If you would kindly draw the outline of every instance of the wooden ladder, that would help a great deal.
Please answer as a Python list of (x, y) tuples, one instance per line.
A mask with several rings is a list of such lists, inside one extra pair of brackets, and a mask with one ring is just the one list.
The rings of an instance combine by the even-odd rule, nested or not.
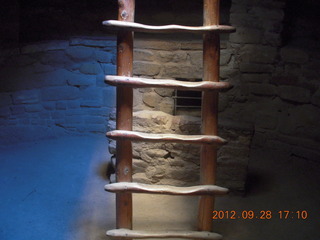
[[(203, 13), (203, 26), (193, 27), (176, 25), (154, 26), (134, 23), (135, 0), (118, 0), (119, 9), (118, 14), (118, 20), (103, 21), (104, 25), (117, 31), (117, 76), (105, 76), (107, 83), (117, 87), (116, 130), (107, 133), (108, 137), (117, 141), (116, 150), (116, 183), (106, 185), (105, 190), (116, 193), (116, 229), (107, 231), (107, 235), (118, 238), (168, 238), (173, 237), (207, 239), (222, 239), (221, 235), (212, 232), (212, 212), (214, 208), (214, 195), (227, 193), (228, 189), (214, 185), (216, 177), (217, 147), (227, 142), (223, 139), (217, 136), (218, 90), (229, 89), (231, 85), (225, 82), (219, 82), (220, 33), (229, 33), (235, 31), (234, 27), (219, 25), (219, 0), (204, 0)], [(203, 82), (185, 82), (169, 79), (150, 79), (133, 77), (133, 32), (162, 33), (171, 33), (182, 32), (203, 34)], [(202, 135), (151, 134), (132, 131), (133, 93), (132, 88), (146, 88), (148, 87), (172, 88), (183, 90), (202, 91)], [(165, 142), (174, 142), (196, 144), (201, 144), (200, 173), (200, 179), (201, 185), (189, 187), (178, 187), (163, 185), (151, 185), (132, 182), (132, 141)], [(132, 231), (132, 193), (166, 194), (173, 195), (200, 195), (198, 218), (198, 231)]]

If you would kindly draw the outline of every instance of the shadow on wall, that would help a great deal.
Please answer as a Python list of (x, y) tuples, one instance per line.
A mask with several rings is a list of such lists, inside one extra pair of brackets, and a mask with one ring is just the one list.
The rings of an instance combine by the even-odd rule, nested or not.
[(232, 91), (236, 94), (227, 113), (223, 115), (228, 118), (252, 123), (255, 130), (252, 146), (257, 148), (282, 150), (291, 155), (314, 161), (319, 161), (319, 146), (320, 96), (318, 71), (320, 58), (318, 45), (319, 31), (314, 31), (315, 17), (316, 1), (274, 1), (258, 1), (254, 4), (249, 4), (247, 0), (234, 1), (231, 8), (230, 21), (237, 28), (237, 32), (230, 35), (235, 61), (232, 68), (239, 70), (239, 75), (232, 79), (236, 86)]
[(104, 74), (115, 74), (115, 39), (111, 37), (101, 38), (76, 37), (66, 41), (54, 41), (34, 43), (18, 49), (10, 49), (2, 52), (0, 60), (0, 77), (2, 82), (0, 92), (0, 117), (1, 141), (8, 142), (20, 140), (28, 140), (46, 137), (52, 137), (67, 134), (106, 133), (106, 126), (110, 110), (115, 107), (115, 88), (105, 85), (104, 80)]

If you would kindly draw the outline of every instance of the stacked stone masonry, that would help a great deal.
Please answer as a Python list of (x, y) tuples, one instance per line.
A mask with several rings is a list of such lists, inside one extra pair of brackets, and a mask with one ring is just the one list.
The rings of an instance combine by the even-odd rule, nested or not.
[[(133, 179), (137, 182), (161, 184), (166, 184), (178, 186), (191, 186), (199, 183), (199, 176), (200, 146), (196, 145), (169, 143), (133, 143), (133, 162), (134, 170)], [(244, 191), (248, 163), (249, 149), (252, 133), (250, 130), (234, 129), (227, 127), (220, 127), (220, 136), (229, 140), (228, 144), (220, 148), (218, 154), (218, 169), (217, 184), (225, 186), (234, 191)], [(189, 135), (193, 135), (200, 134), (200, 129), (201, 119), (198, 117), (183, 115), (176, 116), (160, 111), (141, 110), (133, 113), (134, 119), (133, 130), (142, 132), (155, 133), (171, 133)], [(116, 141), (111, 141), (109, 145), (109, 150), (112, 154), (116, 154)], [(115, 129), (115, 114), (112, 114), (109, 124), (109, 130)]]
[[(220, 68), (220, 80), (231, 82), (234, 86), (232, 90), (220, 94), (219, 105), (219, 135), (229, 140), (229, 144), (220, 149), (219, 158), (218, 182), (222, 185), (238, 191), (244, 189), (250, 147), (285, 151), (289, 155), (311, 161), (319, 161), (320, 157), (319, 143), (320, 101), (319, 79), (320, 57), (318, 43), (315, 38), (301, 35), (313, 24), (309, 21), (304, 19), (299, 22), (291, 40), (284, 42), (283, 37), (286, 5), (291, 3), (280, 0), (232, 0), (229, 14), (221, 17), (237, 28), (237, 32), (227, 36), (222, 36)], [(106, 133), (108, 121), (111, 129), (113, 124), (112, 119), (115, 102), (115, 88), (104, 84), (104, 74), (116, 74), (115, 60), (115, 38), (103, 37), (86, 37), (82, 36), (60, 41), (35, 42), (18, 48), (0, 50), (0, 75), (1, 81), (0, 104), (0, 128), (1, 142), (32, 139), (69, 134)], [(200, 38), (187, 38), (175, 36), (160, 38), (136, 34), (134, 57), (134, 75), (153, 78), (202, 79), (202, 42)], [(134, 161), (135, 173), (134, 177), (139, 181), (183, 185), (190, 185), (198, 181), (198, 149), (180, 145), (164, 144), (155, 145), (135, 144)], [(174, 116), (174, 91), (169, 89), (134, 89), (135, 129), (142, 130), (141, 123), (150, 132), (199, 133), (199, 113), (191, 112), (181, 116)], [(196, 21), (184, 16), (191, 24)], [(110, 146), (111, 153), (115, 147), (113, 142)], [(150, 158), (156, 159), (157, 168)]]
[(31, 44), (18, 49), (13, 49), (2, 52), (0, 60), (1, 65), (0, 74), (2, 84), (0, 98), (0, 115), (1, 137), (2, 141), (13, 141), (17, 139), (33, 139), (50, 136), (57, 136), (67, 133), (105, 133), (110, 111), (115, 108), (115, 89), (106, 85), (104, 79), (104, 74), (115, 74), (115, 38), (73, 38), (68, 41), (51, 41)]

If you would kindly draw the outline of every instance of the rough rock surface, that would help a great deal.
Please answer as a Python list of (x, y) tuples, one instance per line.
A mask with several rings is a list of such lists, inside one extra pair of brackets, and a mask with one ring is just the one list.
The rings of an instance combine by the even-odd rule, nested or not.
[[(175, 185), (179, 186), (192, 185), (199, 183), (199, 166), (200, 146), (195, 145), (171, 143), (140, 143), (133, 143), (133, 162), (134, 172), (133, 179), (138, 182)], [(218, 173), (217, 183), (230, 189), (236, 191), (244, 191), (249, 154), (249, 149), (251, 138), (251, 131), (236, 130), (225, 127), (219, 128), (220, 136), (228, 140), (228, 144), (220, 148), (218, 154)], [(191, 116), (175, 116), (159, 111), (142, 110), (134, 113), (134, 121), (133, 130), (138, 131), (152, 133), (172, 133), (189, 135), (200, 134), (200, 118)], [(109, 149), (112, 154), (115, 154), (115, 141), (111, 140)], [(109, 121), (109, 130), (114, 129), (115, 125), (115, 121)]]

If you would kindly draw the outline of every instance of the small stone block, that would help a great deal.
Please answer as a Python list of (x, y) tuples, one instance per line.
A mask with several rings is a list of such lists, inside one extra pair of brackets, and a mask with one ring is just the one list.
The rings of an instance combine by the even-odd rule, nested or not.
[(56, 102), (56, 109), (59, 110), (66, 110), (67, 108), (66, 102)]
[(25, 109), (23, 105), (14, 105), (16, 106), (11, 106), (10, 109), (11, 109), (11, 113), (14, 115), (23, 114), (25, 111)]
[(299, 103), (306, 103), (310, 102), (310, 90), (304, 88), (292, 86), (280, 86), (279, 89), (279, 95), (282, 99), (291, 101)]
[(42, 104), (45, 109), (48, 110), (54, 110), (55, 108), (55, 103), (53, 102), (43, 102)]
[(53, 87), (41, 90), (42, 100), (47, 101), (67, 100), (71, 100), (76, 99), (79, 97), (79, 89), (74, 87), (64, 86), (66, 87)]
[(75, 61), (79, 61), (90, 60), (93, 56), (94, 53), (92, 48), (80, 46), (73, 46), (68, 48), (67, 48), (65, 52), (71, 59)]
[(103, 105), (102, 104), (101, 100), (87, 100), (85, 101), (81, 101), (80, 106), (83, 107), (95, 108), (99, 108)]
[(67, 80), (67, 83), (72, 86), (87, 86), (94, 85), (96, 81), (95, 77), (86, 75), (78, 74)]
[(84, 74), (93, 75), (94, 75), (98, 74), (101, 70), (101, 69), (98, 63), (97, 63), (91, 62), (93, 63), (85, 63), (81, 65), (79, 71)]
[(72, 100), (67, 102), (67, 107), (71, 109), (75, 109), (80, 107), (80, 102), (76, 100)]
[(116, 74), (116, 66), (112, 64), (102, 64), (103, 73), (106, 75), (112, 75)]
[(28, 112), (40, 112), (43, 108), (41, 104), (31, 104), (29, 105), (25, 105), (25, 111)]
[(23, 104), (38, 103), (39, 101), (39, 92), (36, 90), (22, 90), (24, 91), (20, 91), (13, 93), (12, 97), (13, 99), (13, 103), (16, 104)]
[(110, 37), (106, 38), (89, 38), (91, 39), (85, 38), (72, 38), (70, 41), (70, 46), (79, 46), (98, 47), (116, 47), (116, 39), (113, 37)]
[(113, 60), (114, 54), (110, 53), (112, 52), (103, 51), (99, 50), (101, 51), (96, 51), (95, 54), (97, 62), (104, 63), (111, 63)]

